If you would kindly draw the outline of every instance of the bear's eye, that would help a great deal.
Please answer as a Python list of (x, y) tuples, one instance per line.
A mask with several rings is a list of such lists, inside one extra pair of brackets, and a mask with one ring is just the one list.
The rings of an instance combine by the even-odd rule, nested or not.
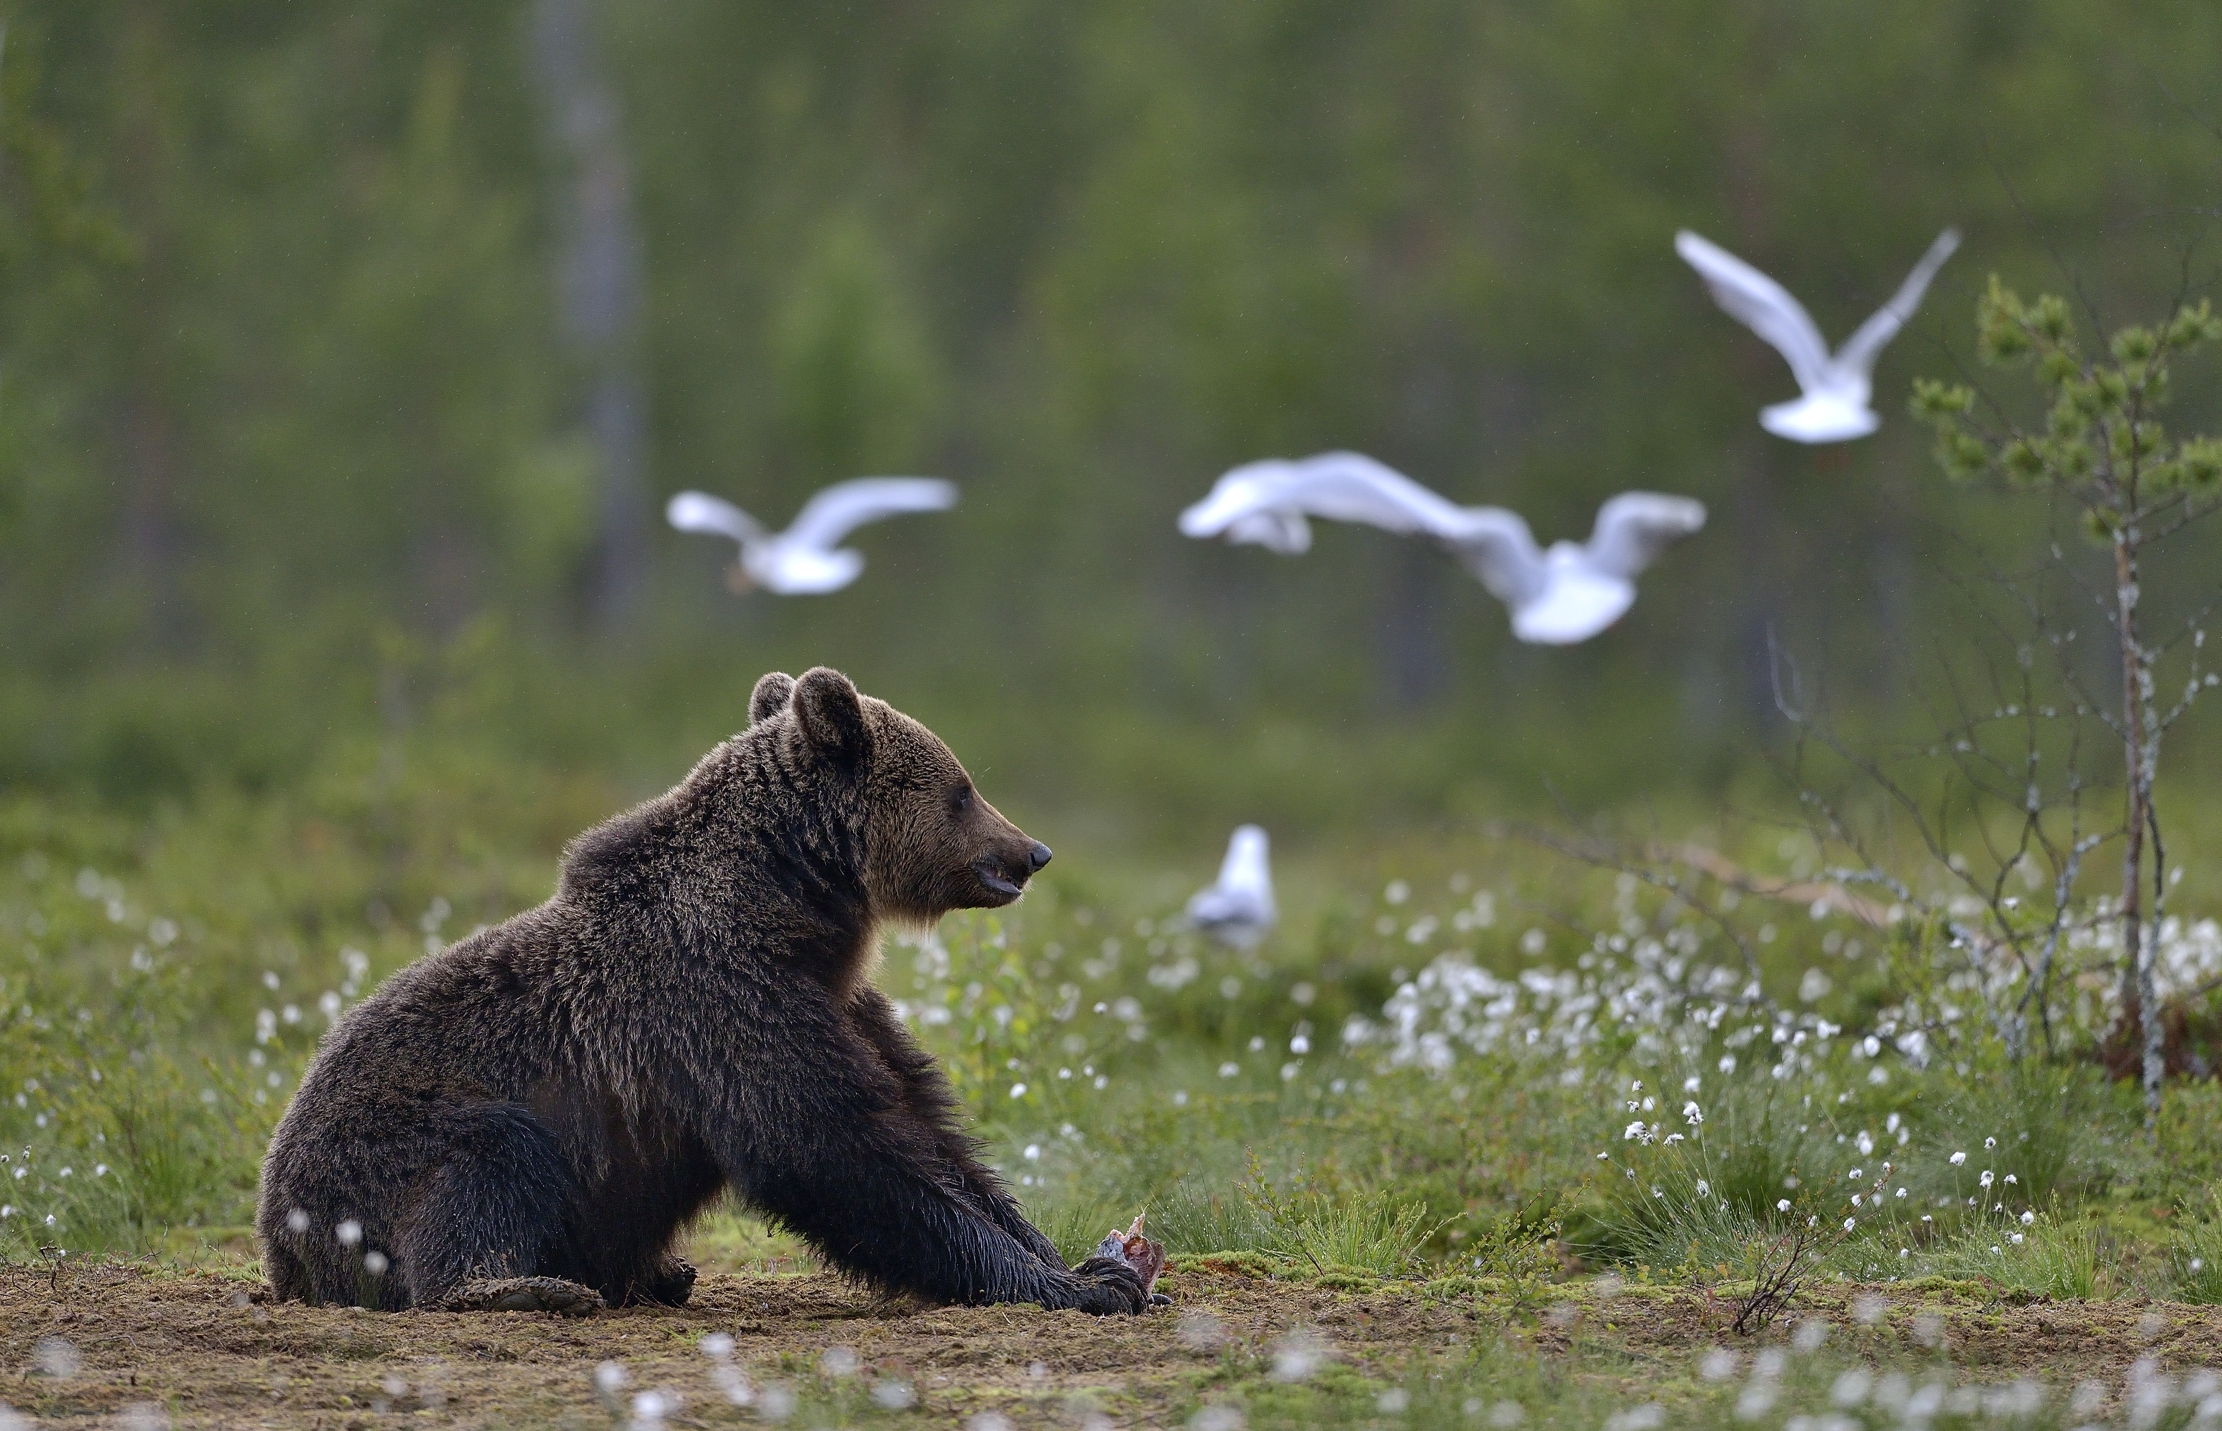
[(968, 809), (974, 798), (974, 791), (970, 785), (967, 783), (953, 788), (950, 797), (950, 803), (953, 812), (960, 814)]

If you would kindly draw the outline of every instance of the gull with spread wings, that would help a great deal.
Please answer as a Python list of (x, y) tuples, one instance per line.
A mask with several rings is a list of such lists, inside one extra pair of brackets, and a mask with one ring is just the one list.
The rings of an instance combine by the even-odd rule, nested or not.
[(1780, 437), (1809, 444), (1847, 441), (1874, 433), (1880, 421), (1870, 407), (1873, 368), (1879, 354), (1915, 313), (1934, 275), (1960, 244), (1959, 231), (1948, 228), (1937, 238), (1888, 303), (1865, 322), (1833, 355), (1809, 313), (1778, 282), (1691, 231), (1676, 234), (1676, 252), (1700, 274), (1717, 304), (1776, 349), (1786, 358), (1803, 393), (1798, 400), (1768, 406), (1761, 413), (1761, 426)]
[(1459, 507), (1375, 460), (1352, 452), (1333, 452), (1295, 461), (1271, 460), (1246, 464), (1224, 474), (1205, 498), (1181, 514), (1180, 529), (1187, 536), (1257, 544), (1290, 556), (1309, 549), (1311, 517), (1367, 524), (1397, 533), (1426, 536), (1453, 553), (1510, 610), (1514, 635), (1537, 644), (1572, 644), (1596, 635), (1624, 615), (1635, 597), (1634, 578), (1671, 543), (1702, 528), (1706, 509), (1692, 498), (1641, 492), (1621, 493), (1601, 506), (1589, 542), (1560, 541), (1541, 550), (1521, 516), (1499, 507)]
[(728, 583), (738, 594), (759, 587), (780, 595), (828, 593), (849, 585), (860, 574), (865, 562), (860, 552), (835, 545), (857, 527), (894, 515), (944, 510), (956, 503), (956, 486), (939, 478), (877, 477), (847, 481), (824, 488), (810, 499), (787, 530), (773, 534), (731, 502), (695, 490), (673, 496), (665, 509), (668, 521), (677, 530), (725, 536), (739, 543), (738, 561), (728, 572)]

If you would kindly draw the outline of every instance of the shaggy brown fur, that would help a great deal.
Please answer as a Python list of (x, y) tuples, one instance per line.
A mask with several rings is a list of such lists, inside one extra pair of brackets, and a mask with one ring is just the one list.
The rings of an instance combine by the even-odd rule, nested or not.
[(580, 1282), (611, 1303), (685, 1300), (695, 1274), (669, 1251), (677, 1231), (724, 1189), (807, 1239), (830, 1263), (880, 1288), (954, 1302), (1024, 1301), (1101, 1313), (1139, 1311), (1146, 1297), (1130, 1270), (1098, 1261), (1069, 1270), (962, 1134), (949, 1085), (867, 979), (882, 925), (1012, 902), (1050, 854), (979, 797), (955, 756), (924, 727), (820, 667), (796, 681), (775, 672), (756, 685), (749, 729), (712, 750), (677, 788), (584, 834), (572, 844), (553, 900), (400, 971), (331, 1031), (270, 1144), (257, 1225), (278, 1296), (391, 1307), (457, 1303), (457, 1288), (494, 1286), (481, 1305), (534, 1302), (530, 1277)]

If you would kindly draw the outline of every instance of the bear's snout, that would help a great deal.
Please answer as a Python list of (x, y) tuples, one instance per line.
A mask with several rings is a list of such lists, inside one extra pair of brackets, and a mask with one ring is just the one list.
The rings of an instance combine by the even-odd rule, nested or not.
[(1052, 853), (1044, 843), (1019, 835), (1020, 845), (986, 853), (972, 863), (971, 870), (994, 904), (1006, 904), (1019, 898), (1030, 878), (1050, 861)]

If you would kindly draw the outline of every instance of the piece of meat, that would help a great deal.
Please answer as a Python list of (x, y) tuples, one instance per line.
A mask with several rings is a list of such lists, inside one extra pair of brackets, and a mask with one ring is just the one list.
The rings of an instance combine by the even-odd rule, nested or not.
[(1145, 1292), (1152, 1292), (1166, 1262), (1166, 1251), (1163, 1244), (1149, 1239), (1143, 1232), (1146, 1213), (1137, 1216), (1129, 1228), (1123, 1233), (1115, 1229), (1109, 1232), (1095, 1250), (1094, 1257), (1117, 1261), (1131, 1268), (1141, 1278)]

